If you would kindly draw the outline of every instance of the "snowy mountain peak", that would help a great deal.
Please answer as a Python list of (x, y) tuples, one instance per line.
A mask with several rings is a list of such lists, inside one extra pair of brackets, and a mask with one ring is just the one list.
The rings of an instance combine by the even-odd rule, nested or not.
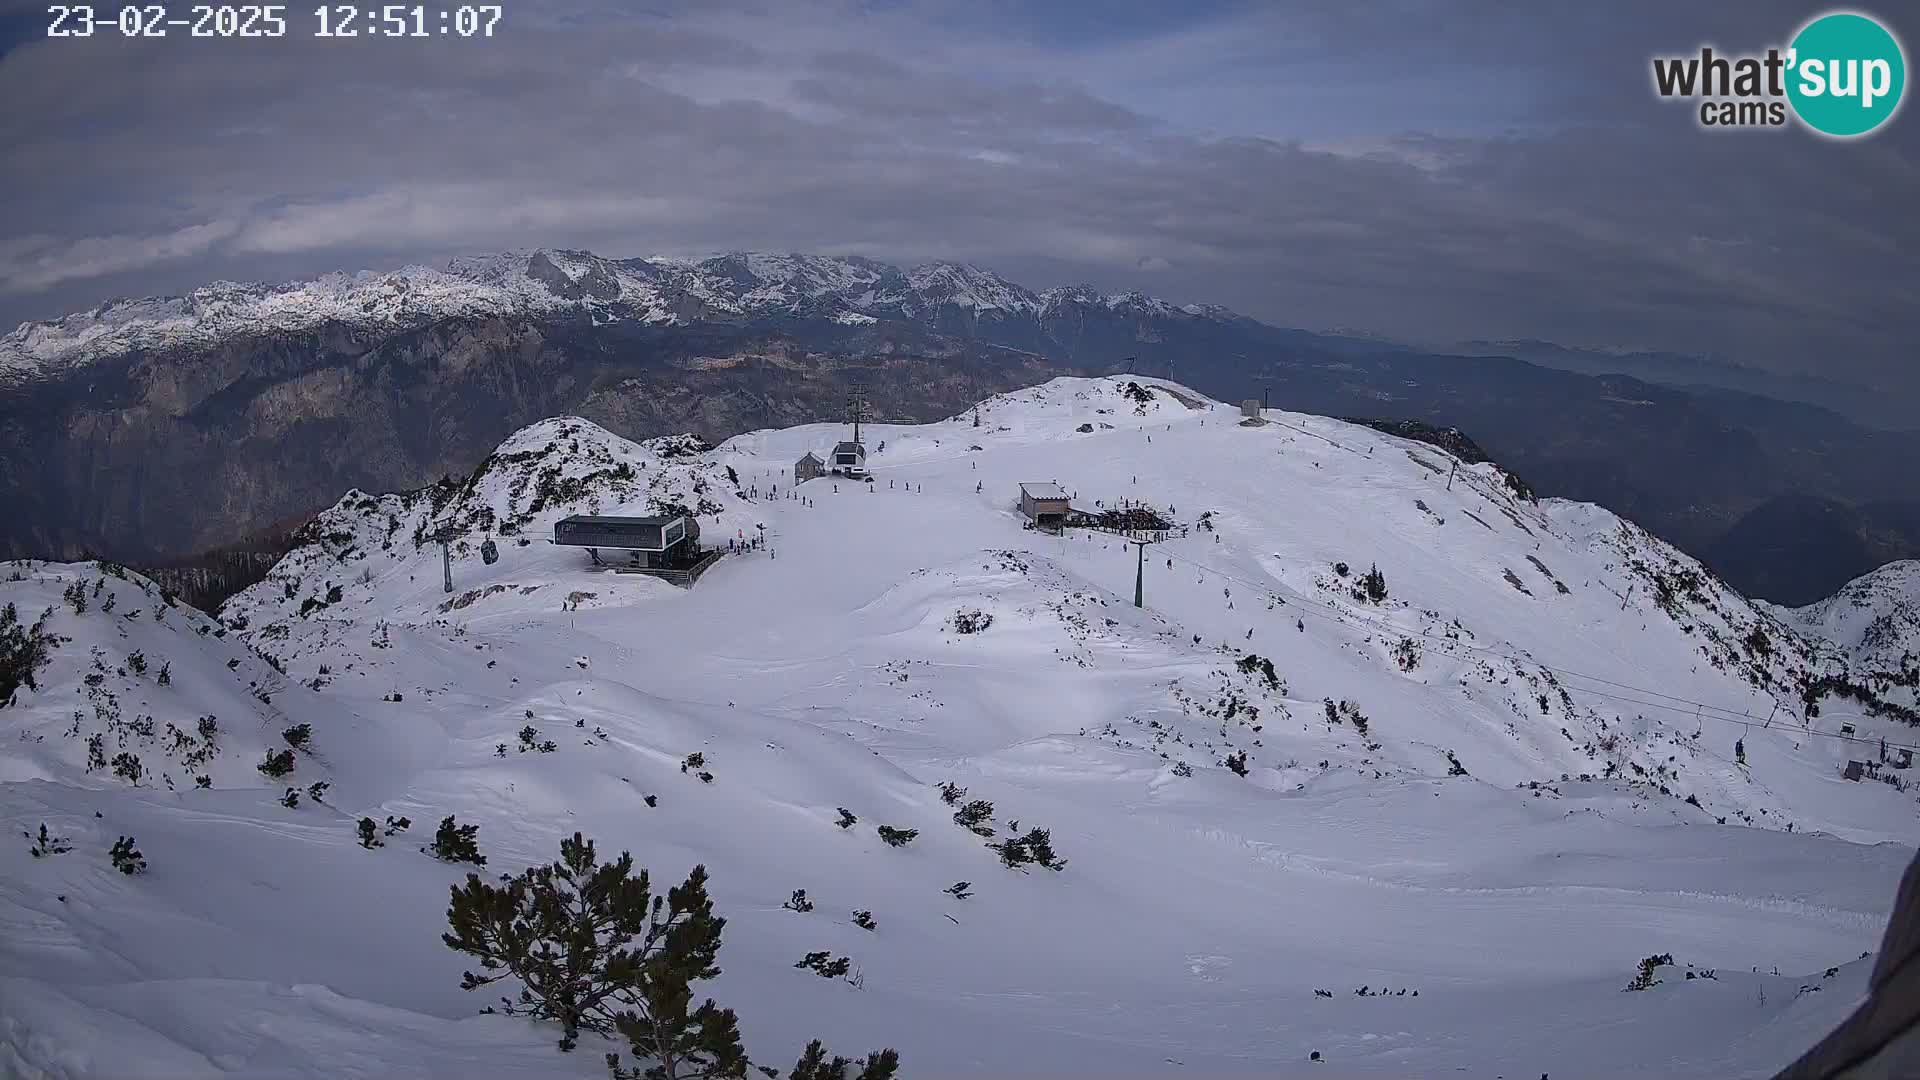
[[(866, 258), (742, 252), (693, 261), (660, 258), (616, 260), (577, 250), (541, 250), (455, 258), (443, 269), (413, 265), (386, 272), (329, 273), (310, 280), (281, 283), (214, 282), (181, 296), (118, 300), (52, 321), (24, 323), (0, 339), (0, 384), (53, 374), (100, 358), (135, 351), (205, 348), (230, 337), (306, 332), (328, 324), (401, 331), (449, 318), (532, 316), (568, 311), (590, 311), (596, 320), (668, 324), (757, 316), (823, 317), (846, 323), (935, 318), (949, 310), (1008, 318), (1037, 317), (1071, 291), (1037, 295), (989, 270), (962, 263), (932, 262), (904, 270)], [(1089, 292), (1087, 301), (1152, 317), (1222, 317), (1214, 309), (1186, 310), (1135, 293), (1103, 298)]]

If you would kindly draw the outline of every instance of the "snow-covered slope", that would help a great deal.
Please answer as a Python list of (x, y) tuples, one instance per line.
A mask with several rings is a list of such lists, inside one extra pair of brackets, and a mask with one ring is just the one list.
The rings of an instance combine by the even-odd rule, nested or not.
[[(933, 425), (871, 427), (873, 482), (791, 481), (792, 461), (846, 436), (832, 425), (754, 432), (709, 449), (685, 438), (633, 444), (575, 417), (522, 430), (465, 481), (398, 496), (351, 493), (315, 520), (274, 574), (206, 621), (90, 566), (20, 565), (0, 596), (68, 640), (0, 719), (0, 813), (10, 828), (72, 837), (72, 852), (34, 859), (25, 839), (0, 852), (0, 1070), (30, 1076), (599, 1076), (600, 1045), (561, 1057), (549, 1029), (491, 1015), (458, 982), (470, 961), (440, 945), (448, 887), (464, 874), (415, 851), (446, 813), (477, 825), (489, 871), (517, 872), (577, 829), (672, 880), (704, 862), (728, 926), (713, 995), (738, 1010), (754, 1058), (782, 1066), (815, 1034), (842, 1051), (898, 1046), (907, 1076), (1275, 1076), (1322, 1068), (1341, 1075), (1761, 1076), (1795, 1056), (1852, 1005), (1919, 821), (1913, 793), (1839, 776), (1864, 739), (1913, 743), (1914, 730), (1842, 696), (1806, 719), (1799, 690), (1835, 662), (1789, 617), (1754, 606), (1645, 532), (1589, 505), (1524, 500), (1494, 465), (1457, 465), (1440, 449), (1321, 418), (1269, 411), (1258, 421), (1166, 382), (1060, 379)], [(682, 508), (697, 515), (707, 544), (765, 534), (766, 547), (722, 558), (692, 590), (592, 569), (585, 554), (546, 542), (559, 516)], [(1057, 537), (1023, 528), (1014, 497), (1022, 481), (1057, 481), (1088, 511), (1149, 502), (1178, 526), (1141, 558), (1121, 535), (1077, 529)], [(995, 829), (1049, 827), (1065, 870), (1005, 870), (941, 797), (948, 780), (993, 803)], [(223, 735), (203, 791), (171, 739), (211, 712)], [(252, 768), (290, 724), (314, 732), (285, 782)], [(86, 764), (93, 734), (144, 762), (138, 784)], [(853, 959), (859, 985), (794, 968), (821, 948)], [(375, 851), (353, 841), (360, 816), (416, 823)], [(151, 869), (117, 875), (105, 850), (122, 833), (136, 836)], [(1675, 957), (1651, 992), (1620, 994), (1643, 956)], [(114, 611), (61, 598), (76, 583), (120, 595)], [(439, 532), (451, 528), (453, 593), (443, 592)], [(902, 849), (878, 840), (879, 824), (921, 831)], [(286, 786), (333, 785), (289, 809)], [(796, 888), (818, 905), (805, 915), (780, 907)], [(712, 782), (680, 768), (697, 751)]]
[(703, 320), (776, 315), (813, 316), (849, 323), (895, 318), (937, 322), (949, 312), (974, 320), (1057, 315), (1077, 305), (1091, 305), (1142, 318), (1234, 320), (1238, 316), (1212, 305), (1179, 307), (1136, 293), (1106, 295), (1081, 286), (1034, 293), (978, 266), (937, 262), (904, 270), (865, 258), (736, 253), (699, 261), (655, 259), (614, 260), (579, 251), (543, 250), (537, 252), (456, 258), (444, 270), (413, 265), (396, 271), (329, 274), (312, 280), (277, 284), (217, 282), (180, 297), (118, 300), (53, 321), (24, 323), (0, 339), (0, 383), (29, 379), (130, 350), (163, 350), (209, 346), (237, 334), (305, 330), (328, 324), (387, 330), (413, 328), (451, 317), (591, 312), (596, 320), (680, 325)]
[(1920, 657), (1920, 561), (1905, 560), (1889, 563), (1849, 583), (1833, 596), (1803, 608), (1779, 610), (1781, 617), (1841, 649), (1860, 666), (1891, 671), (1913, 666)]

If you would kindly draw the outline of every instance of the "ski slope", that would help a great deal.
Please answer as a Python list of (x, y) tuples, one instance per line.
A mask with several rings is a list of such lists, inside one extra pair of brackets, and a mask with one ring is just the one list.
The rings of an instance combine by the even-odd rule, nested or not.
[[(441, 945), (448, 888), (466, 874), (416, 851), (446, 813), (477, 825), (488, 872), (517, 873), (577, 829), (672, 881), (704, 862), (727, 931), (712, 995), (739, 1012), (751, 1055), (784, 1069), (814, 1035), (845, 1054), (891, 1044), (912, 1077), (1393, 1075), (1765, 1076), (1817, 1039), (1854, 1005), (1920, 822), (1914, 792), (1839, 776), (1871, 739), (1913, 744), (1914, 730), (1836, 698), (1805, 719), (1793, 689), (1836, 651), (1786, 614), (1748, 603), (1646, 533), (1591, 505), (1521, 499), (1495, 466), (1457, 466), (1444, 451), (1331, 420), (1270, 410), (1260, 424), (1174, 384), (1122, 377), (1056, 380), (938, 424), (867, 428), (874, 482), (791, 481), (792, 461), (846, 437), (837, 424), (750, 433), (710, 450), (687, 438), (630, 443), (574, 417), (520, 431), (465, 482), (405, 495), (350, 494), (314, 521), (272, 575), (209, 619), (92, 565), (15, 565), (0, 597), (70, 639), (0, 717), (0, 814), (18, 835), (45, 823), (74, 850), (35, 859), (25, 838), (0, 850), (0, 1073), (38, 1077), (602, 1076), (600, 1044), (561, 1056), (552, 1029), (478, 1012), (493, 996), (458, 989), (469, 960)], [(765, 533), (766, 547), (722, 558), (691, 591), (592, 569), (584, 553), (545, 542), (559, 516), (695, 510), (707, 544)], [(1138, 557), (1122, 536), (1026, 530), (1014, 504), (1020, 481), (1058, 481), (1082, 508), (1145, 500), (1186, 528)], [(948, 780), (993, 803), (998, 828), (1049, 827), (1065, 870), (1008, 871), (940, 797)], [(297, 722), (314, 732), (285, 783), (254, 770)], [(203, 714), (219, 717), (218, 753), (193, 767), (165, 725), (192, 733)], [(144, 761), (138, 784), (86, 764), (89, 735)], [(415, 824), (374, 851), (356, 845), (354, 821), (406, 814)], [(820, 949), (852, 958), (859, 986), (793, 967)], [(136, 836), (149, 872), (116, 874), (105, 851), (120, 834)], [(1674, 955), (1651, 991), (1621, 993), (1643, 956)], [(461, 527), (446, 595), (435, 529)], [(1355, 578), (1378, 565), (1387, 598), (1355, 596)], [(879, 841), (878, 824), (920, 830), (905, 848)], [(319, 780), (332, 786), (288, 809), (279, 796)], [(780, 907), (796, 888), (818, 905), (805, 915)], [(517, 749), (528, 724), (553, 753)], [(79, 614), (62, 592), (101, 589)], [(713, 782), (680, 769), (698, 751)]]

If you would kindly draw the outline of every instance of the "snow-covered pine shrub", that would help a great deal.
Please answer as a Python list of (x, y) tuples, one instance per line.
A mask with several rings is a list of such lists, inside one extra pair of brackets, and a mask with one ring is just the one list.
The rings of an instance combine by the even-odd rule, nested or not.
[(486, 857), (479, 853), (477, 846), (478, 825), (470, 824), (462, 825), (456, 824), (455, 815), (448, 815), (439, 824), (433, 842), (421, 850), (444, 862), (456, 863), (469, 862), (483, 866), (487, 863)]
[(357, 835), (360, 846), (370, 850), (375, 847), (384, 846), (384, 841), (378, 836), (378, 826), (371, 817), (362, 817), (357, 824)]
[(876, 832), (884, 842), (891, 846), (900, 847), (910, 843), (918, 834), (918, 829), (900, 829), (886, 825), (879, 825)]
[(1446, 755), (1449, 765), (1448, 776), (1466, 776), (1470, 775), (1452, 751), (1448, 751)]
[(66, 853), (72, 849), (69, 838), (51, 836), (47, 826), (44, 822), (40, 825), (37, 838), (23, 831), (22, 835), (34, 840), (33, 844), (30, 848), (30, 854), (36, 858)]
[(1055, 871), (1063, 870), (1067, 861), (1057, 855), (1050, 843), (1050, 830), (1035, 827), (1020, 836), (987, 846), (999, 854), (1004, 866), (1022, 870), (1027, 864), (1037, 864)]
[(680, 772), (686, 773), (690, 770), (697, 770), (704, 769), (705, 764), (704, 755), (701, 751), (688, 754), (681, 764)]
[(1333, 569), (1337, 576), (1344, 578), (1349, 574), (1350, 570), (1349, 566), (1344, 562), (1337, 562), (1333, 564)]
[(1227, 755), (1224, 760), (1224, 766), (1238, 775), (1244, 777), (1248, 775), (1249, 771), (1246, 752), (1241, 750)]
[(1400, 669), (1404, 672), (1411, 672), (1418, 667), (1422, 652), (1420, 644), (1414, 638), (1402, 636), (1393, 648), (1393, 655)]
[(305, 750), (311, 742), (312, 730), (311, 723), (301, 723), (289, 727), (283, 730), (282, 736), (287, 745), (295, 750)]
[(300, 793), (298, 789), (289, 787), (285, 789), (283, 796), (279, 800), (284, 807), (292, 809), (298, 807), (300, 798)]
[(970, 881), (959, 881), (942, 891), (959, 899), (968, 899), (972, 895)]
[(1386, 581), (1376, 564), (1371, 566), (1369, 572), (1360, 578), (1354, 592), (1355, 598), (1377, 604), (1382, 602), (1389, 596)]
[(955, 782), (947, 781), (939, 785), (943, 802), (949, 805), (955, 805), (967, 794), (967, 789), (959, 786)]
[(786, 909), (801, 913), (812, 912), (815, 908), (813, 902), (809, 899), (804, 888), (792, 892), (789, 900), (781, 906)]
[(870, 910), (853, 910), (851, 920), (856, 926), (873, 932), (877, 927)]
[(975, 609), (964, 609), (957, 612), (952, 616), (951, 623), (955, 632), (961, 634), (975, 634), (989, 629), (993, 622), (993, 614)]
[(144, 771), (139, 755), (130, 752), (122, 751), (112, 759), (112, 770), (114, 774), (137, 786)]
[(1172, 770), (1174, 776), (1184, 778), (1193, 776), (1193, 771), (1191, 765), (1184, 761), (1180, 761), (1175, 763)]
[(1623, 991), (1644, 991), (1661, 982), (1656, 973), (1659, 967), (1672, 965), (1674, 961), (1671, 954), (1664, 953), (1649, 956), (1640, 960), (1636, 977), (1625, 987)]
[[(561, 843), (561, 859), (551, 865), (531, 867), (496, 887), (469, 873), (465, 885), (451, 890), (447, 947), (478, 957), (485, 975), (465, 972), (461, 986), (469, 991), (512, 977), (522, 984), (517, 998), (503, 998), (505, 1013), (561, 1023), (560, 1049), (573, 1049), (581, 1030), (625, 1038), (632, 1056), (650, 1067), (622, 1068), (619, 1054), (606, 1055), (612, 1080), (685, 1080), (744, 1076), (751, 1065), (742, 1046), (735, 1014), (709, 999), (693, 1009), (692, 983), (718, 975), (717, 959), (725, 919), (713, 913), (704, 866), (696, 866), (683, 883), (656, 897), (644, 869), (635, 874), (630, 853), (600, 864), (592, 843), (578, 833)], [(881, 1050), (868, 1059), (898, 1062), (892, 1050)], [(869, 1079), (890, 1080), (891, 1071)]]
[(851, 969), (851, 960), (847, 957), (832, 958), (830, 951), (814, 951), (807, 954), (792, 966), (799, 968), (809, 969), (824, 978), (835, 978), (844, 977)]
[(408, 829), (411, 824), (410, 818), (403, 816), (396, 817), (390, 815), (385, 818), (384, 834), (388, 836), (393, 836)]
[(1244, 674), (1257, 675), (1265, 682), (1270, 690), (1280, 691), (1282, 684), (1270, 659), (1249, 653), (1242, 656), (1236, 663), (1237, 669)]
[(857, 823), (858, 818), (844, 807), (837, 808), (839, 817), (836, 823), (842, 829), (848, 829)]
[(309, 785), (307, 791), (308, 798), (315, 803), (323, 803), (323, 797), (330, 788), (330, 782), (324, 781), (318, 781)]
[(284, 750), (277, 753), (269, 751), (263, 761), (257, 766), (258, 770), (270, 778), (279, 779), (293, 772), (295, 767), (294, 754), (292, 750)]
[(142, 853), (135, 846), (134, 837), (122, 836), (110, 847), (110, 860), (114, 868), (127, 875), (136, 875), (146, 872), (147, 864)]
[(142, 651), (136, 650), (127, 657), (127, 667), (136, 675), (144, 675), (148, 666), (147, 661)]
[(171, 686), (170, 662), (163, 662), (157, 671), (156, 676), (156, 684), (162, 686)]
[(993, 803), (986, 800), (972, 800), (961, 807), (953, 816), (953, 822), (983, 837), (993, 837), (995, 830), (991, 822), (994, 811)]
[(50, 605), (30, 627), (21, 623), (13, 603), (0, 606), (0, 707), (11, 704), (19, 687), (37, 691), (36, 673), (51, 662), (52, 650), (70, 640), (47, 630), (46, 625), (54, 611)]

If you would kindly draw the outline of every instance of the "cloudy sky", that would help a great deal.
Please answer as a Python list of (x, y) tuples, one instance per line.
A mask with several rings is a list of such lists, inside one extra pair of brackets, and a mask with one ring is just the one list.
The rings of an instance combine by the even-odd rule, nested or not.
[(180, 292), (213, 278), (279, 279), (511, 248), (565, 245), (617, 256), (759, 249), (977, 261), (1035, 288), (1078, 281), (1225, 305), (1285, 326), (1359, 328), (1416, 341), (1531, 336), (1571, 343), (1669, 348), (1920, 394), (1913, 349), (1920, 322), (1920, 120), (1910, 108), (1874, 138), (1839, 144), (1797, 129), (1703, 132), (1690, 105), (1653, 98), (1648, 58), (1698, 49), (1757, 50), (1784, 41), (1824, 5), (1747, 0), (1729, 3), (1391, 0), (1270, 3), (1049, 0), (519, 3), (509, 0), (492, 39), (316, 39), (312, 7), (291, 4), (285, 41), (47, 39), (44, 3), (0, 0), (0, 323), (56, 316), (114, 296)]

